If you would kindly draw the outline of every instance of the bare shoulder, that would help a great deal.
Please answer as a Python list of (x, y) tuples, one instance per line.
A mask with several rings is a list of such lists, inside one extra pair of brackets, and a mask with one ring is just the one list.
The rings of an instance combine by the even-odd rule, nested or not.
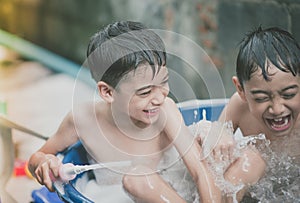
[(176, 104), (173, 99), (169, 98), (171, 97), (166, 97), (165, 102), (165, 104), (170, 105), (172, 105), (174, 108), (176, 105)]
[(249, 109), (247, 103), (241, 99), (238, 93), (234, 93), (230, 99), (227, 105), (226, 105), (219, 118), (220, 121), (232, 121), (234, 126), (236, 127), (239, 125), (239, 121), (243, 118), (248, 116), (249, 114)]
[(228, 108), (233, 108), (236, 110), (234, 111), (244, 112), (248, 110), (248, 107), (247, 102), (243, 101), (240, 96), (239, 96), (237, 92), (235, 93), (234, 93), (230, 99), (228, 104)]
[(93, 102), (86, 102), (76, 106), (73, 106), (71, 113), (71, 114), (73, 118), (76, 122), (80, 122), (85, 121), (89, 119), (95, 118), (98, 114), (101, 114), (102, 110), (104, 107), (104, 103), (103, 101), (95, 102), (91, 101)]
[(66, 147), (70, 146), (79, 140), (85, 134), (81, 133), (84, 132), (88, 129), (91, 129), (91, 124), (95, 124), (90, 120), (96, 118), (92, 115), (95, 111), (96, 107), (94, 101), (89, 103), (83, 103), (77, 106), (72, 108), (63, 119), (54, 135), (53, 134), (46, 143), (41, 149), (41, 151), (54, 154), (60, 151), (63, 151)]
[(94, 102), (86, 102), (88, 103), (83, 103), (79, 105), (73, 107), (70, 111), (65, 117), (60, 126), (57, 132), (57, 134), (63, 134), (67, 132), (69, 133), (67, 134), (77, 134), (79, 129), (88, 128), (89, 124), (89, 123), (93, 123), (91, 121), (93, 118), (95, 121), (95, 116), (97, 113), (98, 109), (99, 109), (97, 105), (102, 105)]
[(163, 112), (164, 111), (166, 118), (167, 116), (168, 123), (173, 123), (173, 124), (177, 123), (179, 126), (182, 119), (182, 114), (181, 114), (177, 105), (172, 99), (167, 97), (162, 107)]
[(175, 102), (171, 98), (167, 97), (165, 100), (165, 101), (162, 107), (163, 107), (163, 109), (167, 110), (167, 113), (171, 113), (172, 114), (176, 112), (177, 111), (179, 112), (178, 108)]
[(71, 111), (73, 115), (84, 116), (82, 115), (90, 114), (93, 110), (95, 107), (96, 103), (94, 102), (84, 102), (86, 103), (82, 103), (78, 105), (74, 106), (73, 107)]
[(174, 138), (180, 134), (184, 136), (185, 136), (190, 133), (184, 123), (184, 120), (181, 114), (177, 105), (171, 98), (167, 98), (164, 104), (163, 109), (165, 112), (166, 119), (164, 131), (169, 138), (171, 140), (176, 139)]

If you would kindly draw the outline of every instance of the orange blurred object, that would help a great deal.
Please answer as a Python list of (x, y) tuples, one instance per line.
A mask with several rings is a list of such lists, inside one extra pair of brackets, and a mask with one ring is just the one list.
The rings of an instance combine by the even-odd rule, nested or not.
[(22, 160), (18, 159), (16, 159), (14, 163), (14, 168), (13, 175), (17, 177), (20, 176), (26, 176), (30, 178), (32, 178), (32, 176), (28, 169), (28, 165), (27, 161)]

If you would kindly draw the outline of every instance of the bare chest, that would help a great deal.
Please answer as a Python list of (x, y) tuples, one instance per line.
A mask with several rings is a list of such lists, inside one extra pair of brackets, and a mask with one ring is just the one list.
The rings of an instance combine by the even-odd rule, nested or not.
[(86, 129), (84, 133), (81, 137), (85, 147), (95, 160), (99, 162), (111, 162), (128, 160), (132, 161), (153, 162), (158, 162), (161, 156), (168, 144), (166, 139), (164, 133), (160, 133), (148, 139), (144, 137), (140, 137), (120, 131), (117, 129), (113, 129), (107, 126), (103, 126), (100, 128), (92, 128)]

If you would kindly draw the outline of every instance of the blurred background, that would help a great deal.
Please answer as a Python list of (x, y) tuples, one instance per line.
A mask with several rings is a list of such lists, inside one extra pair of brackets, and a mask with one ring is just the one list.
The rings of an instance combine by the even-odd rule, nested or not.
[[(228, 98), (235, 91), (231, 82), (231, 78), (235, 72), (235, 61), (239, 43), (246, 33), (261, 25), (263, 27), (277, 26), (292, 32), (298, 41), (300, 38), (300, 25), (298, 21), (300, 17), (300, 0), (294, 0), (183, 0), (88, 0), (84, 1), (78, 0), (0, 0), (0, 28), (54, 52), (81, 65), (85, 59), (86, 48), (90, 36), (106, 24), (119, 20), (131, 20), (143, 22), (148, 28), (170, 30), (182, 34), (199, 44), (209, 55), (221, 74)], [(199, 98), (207, 98), (205, 91), (196, 90)], [(192, 77), (189, 81), (193, 81)]]
[[(64, 116), (72, 107), (74, 97), (73, 93), (77, 71), (86, 59), (86, 50), (90, 37), (97, 31), (104, 26), (115, 21), (124, 20), (140, 21), (150, 28), (173, 31), (188, 38), (197, 44), (207, 53), (220, 75), (224, 89), (223, 93), (213, 97), (230, 97), (235, 90), (230, 78), (235, 74), (235, 62), (240, 42), (247, 33), (260, 26), (264, 28), (277, 26), (291, 32), (298, 41), (300, 41), (300, 0), (294, 0), (83, 0), (0, 0), (0, 113), (4, 113), (11, 119), (46, 136), (51, 136), (56, 130)], [(19, 202), (31, 202), (31, 190), (41, 187), (23, 169), (29, 156), (43, 144), (44, 140), (30, 137), (19, 131), (12, 131), (14, 147), (8, 152), (1, 151), (6, 142), (0, 139), (0, 161), (12, 154), (16, 161), (10, 160), (10, 164), (14, 161), (13, 176), (6, 185), (6, 190)], [(198, 76), (183, 68), (177, 70), (189, 83), (198, 99), (207, 99), (211, 98), (205, 83)], [(84, 82), (76, 84), (81, 93), (78, 100), (89, 98), (95, 93), (95, 89), (90, 84)], [(171, 57), (169, 66), (176, 64), (176, 57)], [(189, 47), (182, 47), (178, 44), (182, 52), (189, 52)], [(1, 179), (4, 170), (6, 166), (4, 164), (0, 169)], [(86, 73), (83, 78), (90, 77), (86, 71), (82, 73)], [(184, 63), (178, 66), (189, 66)]]

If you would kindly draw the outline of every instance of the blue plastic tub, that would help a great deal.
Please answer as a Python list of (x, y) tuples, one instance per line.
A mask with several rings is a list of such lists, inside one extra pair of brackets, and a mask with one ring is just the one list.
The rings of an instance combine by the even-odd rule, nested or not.
[[(202, 114), (203, 110), (207, 111), (206, 112), (206, 119), (213, 121), (217, 120), (220, 114), (228, 100), (226, 99), (215, 99), (211, 100), (194, 100), (178, 103), (178, 107), (183, 116), (186, 125), (190, 125), (194, 122), (196, 122), (203, 119)], [(32, 197), (35, 203), (45, 203), (49, 202), (54, 203), (59, 202), (76, 203), (80, 202), (85, 203), (90, 203), (94, 202), (84, 196), (84, 195), (77, 191), (75, 187), (73, 186), (76, 181), (78, 177), (68, 183), (56, 182), (54, 185), (56, 193), (51, 193), (44, 187), (38, 190), (34, 190), (32, 193)], [(63, 157), (63, 163), (88, 164), (86, 156), (86, 152), (80, 141), (74, 145), (64, 152), (62, 152)]]

